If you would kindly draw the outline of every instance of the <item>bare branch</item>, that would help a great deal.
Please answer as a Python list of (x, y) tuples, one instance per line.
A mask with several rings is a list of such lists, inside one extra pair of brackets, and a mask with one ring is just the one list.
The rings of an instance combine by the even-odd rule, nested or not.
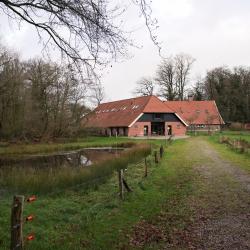
[[(47, 48), (54, 45), (61, 51), (62, 55), (70, 60), (72, 64), (77, 64), (77, 68), (86, 67), (87, 71), (94, 70), (96, 65), (105, 65), (116, 58), (127, 54), (127, 47), (133, 45), (132, 41), (128, 38), (126, 33), (120, 26), (115, 24), (117, 20), (124, 12), (123, 4), (112, 7), (109, 1), (105, 0), (83, 0), (79, 1), (57, 0), (0, 0), (0, 9), (12, 19), (18, 21), (24, 21), (32, 26), (36, 29), (39, 36), (44, 42), (44, 46)], [(144, 18), (152, 40), (154, 44), (160, 48), (155, 35), (153, 33), (157, 24), (156, 20), (151, 18), (152, 11), (149, 3), (145, 0), (132, 0), (134, 4), (140, 7), (141, 14)]]
[(133, 92), (134, 95), (139, 96), (147, 96), (154, 95), (155, 85), (152, 78), (148, 77), (149, 78), (144, 77), (137, 81), (136, 85), (137, 85), (134, 91)]

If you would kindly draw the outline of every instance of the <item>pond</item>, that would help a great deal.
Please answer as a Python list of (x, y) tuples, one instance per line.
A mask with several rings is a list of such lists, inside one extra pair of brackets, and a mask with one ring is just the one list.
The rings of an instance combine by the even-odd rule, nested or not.
[(29, 155), (22, 156), (16, 157), (5, 157), (7, 158), (1, 157), (0, 160), (0, 168), (13, 167), (21, 167), (30, 168), (28, 167), (37, 168), (46, 168), (69, 167), (86, 167), (104, 160), (113, 158), (115, 156), (119, 156), (120, 154), (125, 148), (98, 147), (100, 148), (86, 148), (74, 151), (60, 152), (55, 153), (51, 154)]

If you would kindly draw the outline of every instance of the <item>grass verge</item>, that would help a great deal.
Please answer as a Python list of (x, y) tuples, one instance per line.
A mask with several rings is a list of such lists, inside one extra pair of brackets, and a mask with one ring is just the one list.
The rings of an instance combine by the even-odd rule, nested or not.
[(210, 137), (204, 137), (205, 140), (206, 138), (208, 142), (213, 145), (213, 146), (220, 154), (225, 160), (228, 160), (234, 163), (243, 169), (249, 171), (250, 173), (250, 155), (246, 153), (240, 153), (233, 150), (228, 147), (227, 145), (219, 143), (219, 137), (217, 136), (212, 136)]

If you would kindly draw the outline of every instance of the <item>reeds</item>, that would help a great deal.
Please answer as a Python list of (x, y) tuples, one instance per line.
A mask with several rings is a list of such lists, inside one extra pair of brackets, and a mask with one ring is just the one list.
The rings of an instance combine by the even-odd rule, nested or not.
[(109, 178), (115, 170), (127, 168), (129, 165), (134, 163), (147, 156), (150, 152), (150, 146), (146, 144), (138, 144), (116, 156), (107, 156), (107, 158), (101, 162), (89, 167), (78, 167), (74, 168), (61, 166), (61, 167), (41, 169), (42, 168), (12, 168), (8, 167), (0, 169), (0, 188), (3, 188), (13, 192), (26, 193), (48, 193), (59, 192), (65, 188), (81, 186), (82, 189), (97, 185), (103, 182)]
[(9, 145), (2, 147), (0, 147), (0, 155), (5, 156), (14, 156), (16, 157), (21, 156), (27, 154), (27, 155), (32, 154), (44, 154), (53, 152), (64, 151), (78, 150), (79, 149), (91, 147), (102, 147), (106, 146), (115, 147), (130, 147), (134, 145), (136, 143), (132, 142), (117, 142), (113, 141), (105, 140), (107, 138), (104, 138), (104, 140), (99, 142), (94, 140), (92, 142), (91, 139), (83, 141), (69, 143), (63, 144), (65, 143), (54, 144), (56, 143), (39, 144), (17, 145)]

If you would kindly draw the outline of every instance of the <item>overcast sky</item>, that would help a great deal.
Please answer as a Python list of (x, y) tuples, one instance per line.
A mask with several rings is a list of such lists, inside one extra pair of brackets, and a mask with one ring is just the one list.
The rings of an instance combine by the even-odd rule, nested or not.
[[(158, 39), (162, 44), (162, 53), (165, 57), (182, 52), (192, 55), (196, 60), (192, 70), (191, 82), (199, 76), (204, 76), (207, 70), (217, 66), (228, 65), (229, 67), (241, 65), (250, 66), (250, 0), (244, 0), (153, 0), (153, 16), (158, 19), (160, 28), (157, 30)], [(136, 81), (143, 76), (154, 76), (155, 71), (161, 59), (156, 48), (152, 43), (147, 32), (138, 21), (138, 16), (131, 12), (130, 21), (130, 26), (138, 30), (133, 35), (136, 42), (144, 47), (141, 49), (131, 49), (132, 58), (118, 63), (114, 63), (103, 72), (102, 82), (105, 88), (107, 95), (107, 100), (114, 100), (131, 97)], [(35, 32), (27, 25), (22, 25), (19, 31), (15, 25), (10, 29), (7, 19), (3, 16), (0, 16), (0, 32), (1, 42), (19, 52), (22, 58), (26, 59), (40, 55), (40, 49), (37, 43), (37, 37)]]

